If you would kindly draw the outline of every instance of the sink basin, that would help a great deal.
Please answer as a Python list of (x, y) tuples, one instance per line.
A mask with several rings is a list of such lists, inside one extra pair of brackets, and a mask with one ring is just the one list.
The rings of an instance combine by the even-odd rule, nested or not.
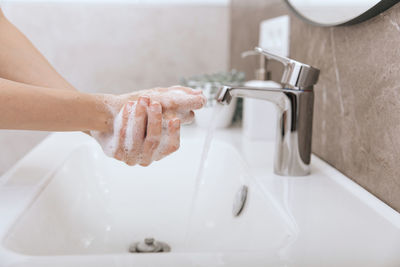
[[(400, 266), (400, 215), (344, 176), (316, 157), (313, 158), (313, 174), (306, 177), (279, 177), (272, 173), (273, 143), (244, 141), (238, 128), (218, 132), (212, 144), (203, 175), (196, 191), (196, 177), (205, 133), (195, 128), (187, 128), (182, 131), (182, 146), (178, 152), (148, 167), (130, 167), (105, 156), (98, 145), (88, 136), (78, 133), (56, 133), (46, 139), (0, 179), (0, 266), (225, 266)], [(131, 254), (128, 250), (130, 245), (151, 236), (171, 246), (171, 252), (165, 253)], [(236, 194), (243, 185), (248, 186), (248, 197), (242, 212), (238, 217), (233, 216), (232, 211)]]

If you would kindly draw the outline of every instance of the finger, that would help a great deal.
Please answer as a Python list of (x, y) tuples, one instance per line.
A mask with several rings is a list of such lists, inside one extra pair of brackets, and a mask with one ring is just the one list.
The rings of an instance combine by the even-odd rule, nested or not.
[(204, 95), (200, 94), (201, 95), (196, 95), (177, 93), (171, 93), (170, 97), (169, 101), (164, 101), (166, 110), (174, 110), (181, 111), (194, 110), (201, 109), (206, 103), (206, 99)]
[(171, 88), (169, 89), (177, 90), (181, 90), (189, 94), (192, 94), (197, 95), (202, 93), (202, 91), (201, 90), (197, 90), (189, 87), (184, 87), (180, 85), (176, 85), (168, 88)]
[(152, 100), (157, 101), (161, 103), (163, 108), (163, 112), (169, 110), (180, 110), (178, 111), (187, 110), (194, 110), (202, 108), (206, 103), (206, 99), (204, 95), (200, 92), (200, 94), (189, 94), (181, 90), (169, 90), (161, 93), (160, 91), (156, 94), (151, 95)]
[(127, 137), (131, 140), (126, 142), (132, 146), (128, 147), (127, 156), (127, 165), (135, 165), (140, 159), (140, 155), (142, 151), (144, 139), (145, 139), (147, 122), (147, 109), (150, 101), (149, 97), (145, 96), (141, 96), (138, 100), (135, 111), (134, 116), (134, 122), (131, 131)]
[(158, 161), (175, 151), (179, 148), (180, 131), (180, 120), (178, 119), (174, 119), (169, 121), (168, 122), (165, 129), (166, 133), (163, 133), (161, 143), (155, 153), (154, 157), (153, 157), (155, 161)]
[(174, 110), (168, 110), (164, 112), (162, 116), (165, 121), (173, 120), (173, 119), (177, 118), (181, 121), (181, 125), (188, 124), (192, 123), (195, 117), (195, 113), (192, 111), (178, 112)]
[(194, 121), (195, 113), (193, 111), (189, 111), (191, 112), (187, 113), (182, 122), (182, 124), (188, 124), (193, 122)]
[(154, 101), (150, 106), (148, 110), (147, 133), (144, 143), (143, 148), (143, 156), (142, 160), (140, 164), (142, 166), (148, 166), (153, 160), (153, 155), (160, 143), (162, 131), (162, 109), (160, 103)]
[(130, 101), (125, 104), (123, 108), (118, 115), (117, 114), (116, 120), (121, 120), (121, 126), (119, 130), (118, 139), (118, 143), (114, 158), (121, 161), (125, 161), (125, 146), (126, 132), (129, 115), (133, 105), (135, 103)]
[(179, 119), (175, 119), (168, 122), (168, 139), (166, 149), (162, 152), (162, 156), (164, 157), (178, 150), (180, 146), (180, 121)]
[(178, 106), (178, 110), (194, 110), (201, 109), (206, 103), (206, 99), (204, 95), (200, 94), (201, 95), (189, 95), (186, 99), (182, 99), (178, 98), (175, 102)]

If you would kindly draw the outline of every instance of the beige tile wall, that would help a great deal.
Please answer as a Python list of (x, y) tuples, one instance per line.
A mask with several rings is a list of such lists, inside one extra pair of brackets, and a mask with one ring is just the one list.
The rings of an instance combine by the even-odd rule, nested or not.
[[(293, 58), (315, 66), (321, 69), (320, 81), (315, 88), (315, 106), (313, 130), (313, 152), (361, 185), (398, 211), (400, 211), (400, 42), (400, 3), (371, 20), (354, 26), (325, 28), (308, 25), (293, 15), (291, 17), (291, 38), (290, 53)], [(278, 0), (233, 0), (231, 14), (231, 67), (245, 70), (251, 75), (257, 61), (243, 61), (238, 54), (258, 43), (258, 23), (264, 19), (289, 13), (283, 2)]]
[(229, 28), (228, 7), (220, 6), (196, 6), (168, 5), (164, 6), (121, 4), (122, 3), (85, 4), (79, 3), (69, 3), (47, 4), (10, 4), (5, 6), (4, 10), (9, 19), (25, 33), (59, 71), (80, 90), (91, 92), (101, 92), (120, 93), (157, 86), (177, 84), (180, 77), (226, 69), (228, 64)]
[[(227, 70), (229, 54), (229, 7), (225, 5), (145, 5), (102, 3), (104, 4), (62, 3), (55, 4), (43, 3), (16, 3), (2, 5), (6, 16), (24, 32), (64, 77), (80, 90), (90, 92), (121, 93), (158, 86), (166, 86), (178, 84), (181, 77), (204, 73)], [(14, 131), (0, 131), (0, 175), (47, 134), (44, 133), (18, 132)]]

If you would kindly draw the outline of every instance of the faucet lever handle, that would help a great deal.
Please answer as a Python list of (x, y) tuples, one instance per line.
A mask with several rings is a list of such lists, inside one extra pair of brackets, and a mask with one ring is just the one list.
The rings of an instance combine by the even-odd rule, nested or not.
[(272, 60), (270, 59), (277, 61), (281, 63), (285, 66), (291, 63), (289, 62), (291, 61), (295, 61), (288, 58), (274, 54), (260, 47), (255, 47), (253, 51), (257, 54), (262, 55), (268, 60)]
[(241, 53), (241, 57), (244, 58), (248, 57), (249, 56), (253, 56), (260, 55), (260, 53), (259, 53), (254, 50), (247, 50), (249, 51), (245, 51)]
[(319, 75), (320, 70), (311, 66), (288, 58), (274, 54), (260, 47), (255, 47), (254, 51), (247, 51), (241, 54), (244, 56), (257, 54), (262, 55), (268, 60), (274, 60), (280, 62), (284, 67), (284, 69), (280, 83), (281, 83), (284, 88), (294, 89), (301, 90), (308, 89), (317, 83)]
[(259, 56), (259, 67), (255, 72), (255, 76), (257, 80), (269, 80), (270, 78), (270, 72), (267, 72), (266, 68), (267, 66), (267, 61), (265, 57), (265, 56), (254, 50), (248, 50), (250, 51), (245, 51), (241, 53), (241, 57), (244, 58), (248, 57), (249, 56)]

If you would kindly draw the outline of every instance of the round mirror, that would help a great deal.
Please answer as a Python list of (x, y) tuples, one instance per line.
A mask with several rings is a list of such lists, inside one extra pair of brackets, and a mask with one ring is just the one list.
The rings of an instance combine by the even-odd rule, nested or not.
[(300, 17), (310, 23), (320, 26), (334, 26), (355, 24), (366, 20), (380, 13), (399, 2), (399, 0), (284, 0), (294, 12)]

